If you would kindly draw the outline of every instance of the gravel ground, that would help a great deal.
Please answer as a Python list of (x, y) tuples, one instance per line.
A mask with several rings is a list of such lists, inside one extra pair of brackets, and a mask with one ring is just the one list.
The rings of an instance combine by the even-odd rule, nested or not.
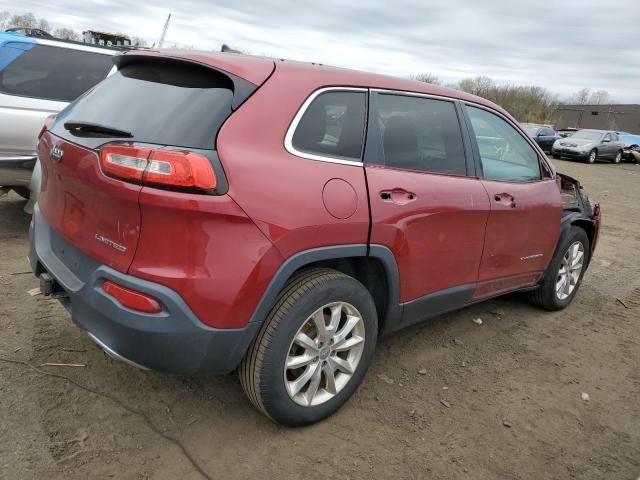
[[(588, 193), (603, 205), (604, 224), (596, 257), (573, 304), (563, 312), (548, 313), (531, 306), (519, 295), (511, 295), (474, 306), (383, 339), (367, 378), (352, 400), (335, 416), (317, 425), (301, 429), (285, 429), (272, 424), (248, 404), (235, 376), (180, 378), (137, 370), (108, 358), (73, 324), (65, 310), (55, 301), (26, 293), (38, 283), (27, 271), (28, 217), (21, 211), (24, 204), (15, 194), (0, 200), (0, 440), (0, 477), (9, 479), (40, 478), (197, 479), (201, 478), (356, 479), (384, 478), (477, 479), (636, 479), (640, 474), (640, 252), (640, 166), (603, 164), (591, 165), (556, 161), (559, 170), (581, 179)], [(81, 363), (86, 368), (38, 367), (45, 362)], [(477, 316), (484, 320), (481, 326), (471, 322)]]

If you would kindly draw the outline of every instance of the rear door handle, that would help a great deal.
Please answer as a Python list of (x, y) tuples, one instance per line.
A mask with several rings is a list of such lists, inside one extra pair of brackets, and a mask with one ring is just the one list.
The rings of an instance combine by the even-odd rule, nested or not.
[(401, 205), (403, 205), (415, 200), (417, 195), (413, 193), (400, 188), (397, 188), (392, 190), (384, 190), (379, 192), (379, 196), (383, 201), (392, 202)]
[(502, 192), (504, 193), (495, 194), (493, 199), (497, 202), (501, 203), (506, 206), (510, 206), (512, 208), (516, 208), (517, 204), (516, 205), (515, 199), (512, 195)]

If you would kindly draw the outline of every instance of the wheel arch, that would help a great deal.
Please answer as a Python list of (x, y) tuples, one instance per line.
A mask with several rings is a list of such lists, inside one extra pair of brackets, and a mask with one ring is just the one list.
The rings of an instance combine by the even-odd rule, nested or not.
[(350, 244), (348, 245), (326, 246), (299, 252), (288, 258), (279, 268), (263, 294), (251, 318), (250, 323), (263, 322), (267, 317), (278, 295), (289, 279), (301, 270), (314, 267), (323, 267), (332, 268), (353, 277), (362, 283), (372, 296), (378, 315), (379, 331), (383, 331), (385, 326), (401, 316), (402, 308), (399, 303), (399, 277), (397, 265), (393, 254), (389, 248), (381, 245)]
[[(562, 242), (573, 226), (577, 226), (585, 230), (591, 246), (595, 235), (595, 228), (592, 221), (581, 213), (577, 212), (568, 212), (563, 216), (557, 245), (554, 253), (554, 257)], [(591, 258), (590, 254), (587, 265)]]

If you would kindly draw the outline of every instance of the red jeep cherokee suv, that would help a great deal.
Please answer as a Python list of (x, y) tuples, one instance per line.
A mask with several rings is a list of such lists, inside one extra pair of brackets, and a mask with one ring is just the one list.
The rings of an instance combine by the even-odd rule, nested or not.
[(599, 229), (599, 208), (591, 206), (576, 180), (557, 174), (540, 149), (505, 111), (485, 100), (461, 92), (411, 81), (329, 67), (232, 54), (148, 51), (115, 56), (118, 71), (61, 112), (42, 132), (38, 149), (43, 169), (42, 193), (32, 221), (30, 261), (44, 294), (56, 296), (70, 311), (74, 322), (107, 352), (134, 365), (177, 374), (239, 371), (240, 381), (251, 402), (273, 420), (288, 425), (305, 425), (331, 415), (353, 394), (371, 362), (378, 336), (469, 304), (517, 290), (528, 290), (534, 303), (551, 310), (566, 307), (574, 297), (593, 252)]

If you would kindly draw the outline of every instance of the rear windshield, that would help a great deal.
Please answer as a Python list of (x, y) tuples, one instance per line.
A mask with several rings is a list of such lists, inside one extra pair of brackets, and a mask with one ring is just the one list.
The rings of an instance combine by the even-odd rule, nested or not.
[[(233, 84), (230, 78), (209, 68), (183, 63), (137, 63), (125, 66), (66, 109), (56, 119), (53, 133), (68, 138), (72, 134), (64, 130), (64, 123), (69, 122), (91, 123), (129, 132), (135, 142), (176, 146), (201, 149), (213, 149), (217, 131), (232, 111)], [(73, 140), (93, 148), (106, 142), (104, 138), (82, 138)]]
[(13, 42), (0, 46), (0, 92), (7, 94), (58, 101), (71, 102), (105, 78), (113, 67), (112, 56), (73, 49)]

